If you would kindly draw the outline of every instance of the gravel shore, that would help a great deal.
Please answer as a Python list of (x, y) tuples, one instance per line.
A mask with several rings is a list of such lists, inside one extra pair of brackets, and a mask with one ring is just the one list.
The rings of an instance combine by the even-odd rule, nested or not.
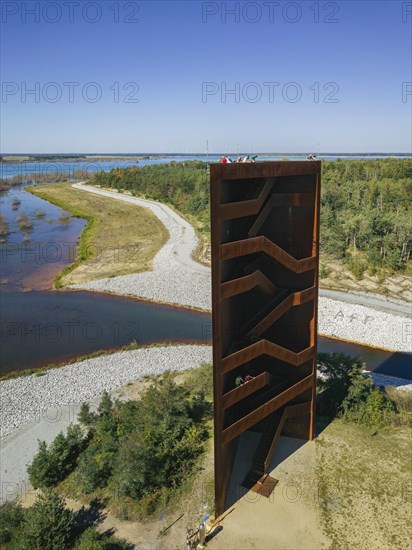
[(169, 238), (167, 242), (153, 259), (153, 271), (101, 279), (74, 285), (70, 288), (108, 292), (121, 295), (127, 295), (158, 302), (171, 304), (209, 311), (211, 310), (211, 286), (210, 269), (193, 260), (192, 253), (198, 247), (199, 242), (193, 227), (179, 215), (166, 205), (152, 201), (87, 186), (80, 184), (74, 184), (75, 188), (148, 208), (157, 216), (169, 232)]
[(318, 305), (318, 330), (320, 334), (345, 340), (357, 342), (365, 345), (393, 351), (406, 352), (411, 352), (412, 346), (412, 321), (410, 317), (387, 313), (383, 311), (357, 304), (351, 304), (336, 300), (320, 297)]
[(105, 391), (109, 392), (127, 383), (149, 375), (156, 375), (169, 370), (175, 371), (193, 368), (204, 362), (212, 362), (211, 346), (179, 345), (147, 348), (121, 352), (89, 359), (59, 368), (49, 370), (40, 376), (32, 375), (0, 382), (1, 424), (1, 436), (8, 434), (23, 424), (42, 416), (45, 411), (55, 407), (69, 408), (70, 404), (93, 400)]

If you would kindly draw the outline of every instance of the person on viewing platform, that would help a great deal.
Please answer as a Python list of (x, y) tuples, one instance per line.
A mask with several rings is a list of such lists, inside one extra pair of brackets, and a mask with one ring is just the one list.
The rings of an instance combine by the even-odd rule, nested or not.
[(245, 382), (241, 376), (237, 376), (235, 380), (235, 386), (238, 387), (243, 384), (245, 383)]

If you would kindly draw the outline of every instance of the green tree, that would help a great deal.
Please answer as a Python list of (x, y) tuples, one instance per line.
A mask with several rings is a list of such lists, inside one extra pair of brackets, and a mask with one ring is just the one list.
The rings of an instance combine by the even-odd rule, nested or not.
[(2, 545), (10, 542), (18, 533), (24, 519), (24, 512), (21, 506), (15, 502), (7, 502), (0, 507), (0, 544)]
[(318, 411), (321, 416), (334, 417), (340, 414), (344, 411), (344, 403), (349, 403), (352, 398), (350, 395), (353, 380), (357, 381), (363, 376), (364, 365), (357, 359), (355, 359), (343, 353), (318, 353), (318, 370), (320, 374), (318, 378), (318, 387), (320, 391), (318, 398)]
[(374, 388), (362, 399), (357, 402), (352, 403), (350, 407), (345, 412), (344, 416), (346, 420), (373, 427), (382, 427), (391, 423), (394, 412), (394, 407), (384, 394), (380, 388)]
[(71, 425), (67, 430), (66, 437), (62, 432), (57, 436), (49, 447), (44, 441), (39, 441), (39, 449), (31, 464), (27, 469), (30, 481), (34, 488), (52, 487), (56, 485), (66, 477), (70, 472), (74, 470), (77, 464), (77, 460), (86, 443), (81, 429), (79, 425)]
[(21, 550), (59, 550), (70, 548), (74, 540), (75, 526), (76, 528), (75, 514), (65, 507), (65, 501), (51, 490), (46, 490), (45, 492), (38, 495), (35, 502), (25, 515), (20, 537), (18, 538), (17, 547)]
[(120, 494), (136, 499), (163, 487), (172, 488), (180, 483), (183, 476), (190, 471), (203, 449), (203, 442), (207, 433), (201, 424), (202, 410), (205, 415), (208, 408), (204, 400), (204, 395), (201, 391), (192, 399), (188, 399), (185, 388), (175, 384), (170, 377), (166, 378), (147, 390), (138, 403), (136, 414), (137, 430), (122, 439), (113, 474), (113, 480)]

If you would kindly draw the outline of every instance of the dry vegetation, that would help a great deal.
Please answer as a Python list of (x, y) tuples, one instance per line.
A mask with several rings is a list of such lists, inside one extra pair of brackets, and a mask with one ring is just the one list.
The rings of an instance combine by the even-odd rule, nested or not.
[(370, 293), (384, 295), (391, 299), (399, 300), (409, 302), (412, 300), (412, 279), (408, 271), (404, 273), (392, 274), (387, 273), (373, 276), (366, 272), (360, 280), (354, 276), (343, 262), (332, 258), (326, 255), (321, 255), (320, 260), (320, 287), (322, 288), (340, 291)]
[(340, 550), (356, 548), (371, 548), (391, 550), (408, 550), (411, 546), (412, 518), (411, 491), (412, 473), (411, 448), (411, 428), (387, 429), (373, 435), (367, 428), (335, 419), (316, 439), (317, 455), (316, 473), (319, 480), (319, 501), (323, 528), (331, 540), (331, 550)]
[(56, 286), (60, 287), (101, 278), (146, 271), (150, 269), (153, 257), (167, 241), (168, 235), (163, 225), (150, 210), (132, 204), (128, 204), (105, 197), (87, 193), (72, 188), (71, 183), (61, 183), (57, 184), (37, 186), (31, 190), (34, 194), (71, 212), (74, 216), (88, 219), (88, 224), (83, 232), (79, 243), (77, 260), (56, 279)]

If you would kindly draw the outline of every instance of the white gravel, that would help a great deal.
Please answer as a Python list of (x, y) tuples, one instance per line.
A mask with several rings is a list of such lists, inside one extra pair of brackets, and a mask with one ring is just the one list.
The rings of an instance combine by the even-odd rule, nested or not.
[(23, 424), (42, 416), (43, 412), (55, 407), (67, 407), (71, 404), (94, 399), (105, 391), (111, 391), (127, 383), (148, 375), (155, 375), (169, 370), (174, 371), (197, 367), (204, 362), (212, 362), (211, 346), (180, 345), (137, 349), (89, 359), (63, 367), (49, 370), (40, 376), (32, 375), (0, 382), (1, 422), (1, 436), (8, 434)]
[(407, 352), (412, 351), (412, 321), (410, 317), (399, 315), (394, 315), (386, 312), (361, 305), (347, 303), (323, 297), (319, 297), (318, 330), (320, 334), (367, 345), (392, 351)]
[(366, 371), (364, 371), (365, 374), (371, 377), (375, 385), (384, 387), (389, 386), (393, 386), (400, 390), (408, 391), (412, 391), (412, 384), (411, 380), (403, 379), (404, 378), (395, 377), (384, 374)]

